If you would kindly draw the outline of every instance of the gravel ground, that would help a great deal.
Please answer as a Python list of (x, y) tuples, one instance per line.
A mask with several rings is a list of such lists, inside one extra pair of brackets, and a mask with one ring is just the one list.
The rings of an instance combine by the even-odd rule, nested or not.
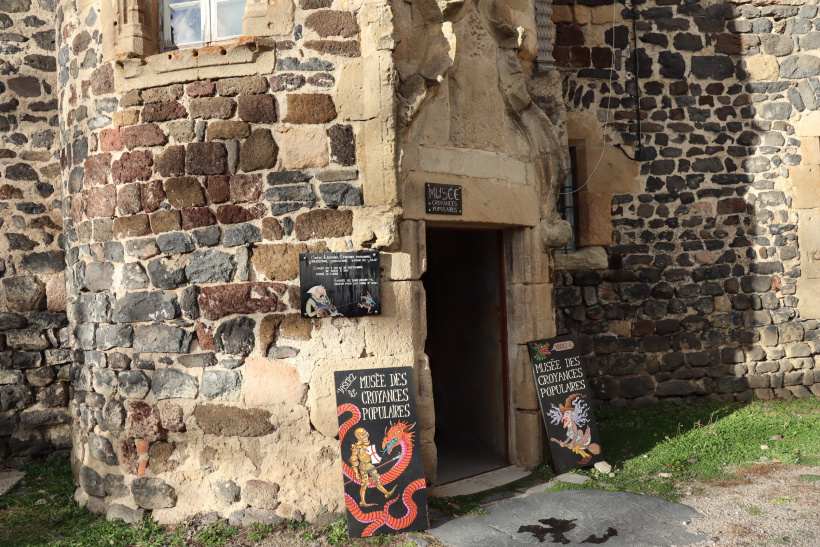
[(820, 467), (786, 466), (771, 463), (758, 465), (748, 470), (736, 470), (739, 480), (714, 484), (694, 483), (687, 490), (688, 494), (680, 501), (698, 511), (704, 516), (693, 520), (687, 528), (691, 532), (712, 536), (713, 540), (698, 543), (688, 547), (731, 547), (788, 545), (794, 547), (820, 547), (820, 482), (800, 477), (807, 475), (820, 476)]

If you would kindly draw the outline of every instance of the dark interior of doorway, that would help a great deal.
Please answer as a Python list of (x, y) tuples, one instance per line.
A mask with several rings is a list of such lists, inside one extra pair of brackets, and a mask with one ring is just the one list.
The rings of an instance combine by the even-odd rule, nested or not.
[(438, 453), (437, 484), (443, 484), (503, 467), (508, 463), (505, 370), (506, 320), (504, 292), (503, 243), (500, 231), (440, 229), (427, 229), (427, 271), (422, 278), (427, 298), (427, 339), (425, 350), (430, 359), (434, 394), (436, 429), (435, 441)]

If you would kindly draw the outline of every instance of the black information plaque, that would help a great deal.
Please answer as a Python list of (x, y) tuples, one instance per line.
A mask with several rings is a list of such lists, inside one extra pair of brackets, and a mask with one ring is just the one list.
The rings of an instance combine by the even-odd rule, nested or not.
[(341, 316), (350, 317), (381, 314), (380, 275), (380, 253), (375, 251), (363, 252), (309, 253), (300, 254), (300, 276), (301, 310), (302, 317), (324, 317)]
[(603, 460), (597, 426), (592, 409), (592, 395), (582, 367), (577, 337), (569, 335), (530, 342), (527, 344), (534, 375), (536, 388), (550, 444), (550, 449), (554, 470), (558, 474), (593, 465)]
[(412, 368), (408, 367), (384, 368), (334, 372), (336, 398), (349, 535), (353, 537), (367, 537), (373, 535), (425, 529), (429, 527), (427, 508), (427, 499)]
[(462, 187), (459, 185), (453, 185), (429, 183), (425, 183), (425, 198), (426, 214), (462, 215)]

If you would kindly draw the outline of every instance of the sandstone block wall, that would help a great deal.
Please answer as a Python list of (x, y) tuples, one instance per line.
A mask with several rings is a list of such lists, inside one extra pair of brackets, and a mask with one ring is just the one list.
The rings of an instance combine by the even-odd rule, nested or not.
[(64, 269), (60, 182), (54, 1), (23, 1), (0, 2), (0, 167), (0, 287), (0, 447), (0, 457), (27, 457), (57, 448), (70, 447), (68, 403), (68, 373), (70, 358), (65, 310)]
[(597, 123), (609, 147), (622, 142), (631, 155), (637, 150), (640, 118), (642, 153), (638, 191), (611, 196), (612, 243), (604, 246), (609, 264), (603, 269), (560, 272), (555, 296), (561, 332), (580, 332), (586, 352), (593, 356), (598, 398), (623, 404), (707, 396), (725, 399), (809, 397), (820, 393), (820, 336), (817, 309), (814, 220), (816, 213), (816, 113), (820, 96), (820, 65), (817, 54), (820, 21), (816, 2), (716, 2), (651, 1), (637, 5), (637, 51), (633, 45), (632, 8), (602, 0), (557, 0), (552, 14), (556, 25), (555, 60), (564, 74), (563, 94), (570, 126)]

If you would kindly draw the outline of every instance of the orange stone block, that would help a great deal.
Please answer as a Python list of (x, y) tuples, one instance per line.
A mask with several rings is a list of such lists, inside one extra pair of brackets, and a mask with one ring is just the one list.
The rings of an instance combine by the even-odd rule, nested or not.
[(146, 441), (142, 439), (137, 439), (136, 441), (136, 445), (138, 454), (142, 455), (147, 454), (147, 453), (149, 449), (149, 443)]

